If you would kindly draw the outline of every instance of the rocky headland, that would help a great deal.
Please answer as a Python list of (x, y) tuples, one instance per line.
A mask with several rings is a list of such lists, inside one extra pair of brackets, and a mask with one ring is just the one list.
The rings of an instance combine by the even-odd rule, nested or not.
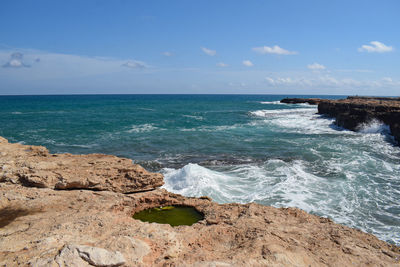
[(383, 123), (389, 126), (392, 134), (397, 142), (400, 143), (400, 98), (370, 97), (365, 97), (351, 96), (344, 99), (333, 100), (321, 99), (307, 99), (303, 98), (285, 99), (280, 100), (283, 103), (288, 103), (292, 104), (301, 103), (318, 104), (318, 113), (336, 118), (335, 124), (344, 128), (355, 131), (360, 129), (363, 125), (375, 120)]
[(281, 103), (290, 104), (299, 104), (306, 103), (312, 105), (318, 105), (324, 99), (316, 98), (285, 98), (280, 101)]
[[(329, 219), (312, 215), (295, 208), (276, 208), (254, 204), (217, 204), (207, 197), (191, 198), (171, 193), (159, 188), (164, 182), (161, 174), (151, 173), (127, 159), (99, 154), (83, 155), (51, 154), (43, 147), (8, 143), (6, 139), (0, 137), (0, 266), (234, 266), (399, 266), (400, 248), (380, 240), (370, 234), (334, 223)], [(132, 215), (144, 209), (167, 205), (180, 205), (194, 207), (204, 215), (204, 219), (190, 226), (173, 227), (166, 224), (148, 223), (133, 219)]]

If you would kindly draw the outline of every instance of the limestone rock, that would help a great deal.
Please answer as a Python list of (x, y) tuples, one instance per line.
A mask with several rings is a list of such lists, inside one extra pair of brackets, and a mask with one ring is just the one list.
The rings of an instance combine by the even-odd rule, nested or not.
[[(400, 248), (380, 240), (370, 234), (337, 224), (328, 219), (309, 214), (296, 208), (277, 208), (255, 204), (218, 204), (207, 198), (190, 198), (171, 193), (163, 189), (125, 194), (121, 192), (153, 187), (157, 184), (162, 184), (162, 176), (150, 173), (126, 159), (97, 154), (87, 155), (50, 155), (45, 148), (11, 144), (0, 140), (0, 174), (0, 266), (108, 266), (293, 266), (399, 266)], [(132, 218), (133, 214), (144, 209), (170, 205), (192, 206), (204, 215), (204, 219), (190, 226), (173, 227), (169, 225), (143, 222)], [(56, 189), (84, 188), (111, 191), (81, 190), (55, 190)]]
[[(68, 191), (25, 187), (18, 184), (0, 183), (0, 211), (9, 207), (7, 214), (13, 214), (11, 210), (23, 209), (37, 211), (33, 213), (20, 212), (0, 228), (0, 266), (11, 266), (32, 264), (30, 266), (91, 266), (105, 262), (96, 260), (96, 253), (111, 253), (114, 265), (122, 261), (121, 254), (125, 261), (124, 266), (311, 266), (398, 266), (400, 258), (400, 248), (379, 240), (375, 236), (337, 224), (328, 219), (309, 214), (296, 208), (276, 208), (255, 204), (218, 204), (207, 199), (189, 198), (170, 193), (163, 189), (130, 194), (101, 191), (77, 190)], [(192, 206), (204, 214), (204, 219), (193, 225), (173, 227), (169, 225), (143, 222), (131, 218), (134, 213), (147, 208), (158, 207), (164, 205), (177, 205)], [(9, 200), (5, 196), (11, 193), (16, 197)]]
[(30, 187), (61, 189), (76, 189), (105, 190), (126, 193), (153, 189), (163, 185), (163, 176), (158, 173), (151, 173), (147, 171), (139, 165), (133, 164), (131, 160), (108, 155), (98, 154), (81, 155), (61, 154), (50, 154), (45, 147), (35, 146), (30, 146), (9, 143), (3, 137), (0, 141), (0, 182), (18, 183)]
[(111, 252), (102, 248), (88, 246), (78, 245), (65, 245), (58, 255), (55, 260), (58, 265), (67, 267), (71, 266), (91, 266), (106, 267), (119, 266), (125, 264), (125, 260), (120, 252)]

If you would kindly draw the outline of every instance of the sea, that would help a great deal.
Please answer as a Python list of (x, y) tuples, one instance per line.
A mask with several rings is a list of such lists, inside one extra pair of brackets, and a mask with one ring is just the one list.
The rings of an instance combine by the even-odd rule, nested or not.
[(330, 218), (334, 221), (375, 235), (382, 240), (400, 245), (400, 150), (390, 133), (389, 127), (377, 121), (361, 126), (358, 132), (349, 131), (334, 125), (334, 119), (317, 114), (317, 106), (305, 104), (283, 104), (278, 101), (286, 97), (319, 97), (333, 99), (343, 98), (347, 96), (239, 95), (58, 95), (54, 96), (0, 96), (0, 135), (12, 142), (45, 146), (53, 153), (70, 153), (74, 154), (103, 153), (129, 158), (149, 170), (163, 173), (167, 190), (187, 196), (208, 196), (218, 203), (247, 203), (251, 202), (278, 207), (296, 207), (317, 215)]

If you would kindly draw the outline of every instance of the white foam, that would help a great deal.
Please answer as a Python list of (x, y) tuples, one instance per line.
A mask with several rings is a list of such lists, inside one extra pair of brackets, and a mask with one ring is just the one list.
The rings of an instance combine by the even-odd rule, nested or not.
[(217, 201), (226, 202), (230, 199), (231, 195), (222, 188), (223, 187), (231, 182), (232, 178), (224, 174), (213, 171), (195, 164), (186, 164), (183, 168), (179, 169), (164, 168), (162, 171), (165, 183), (163, 187), (172, 192), (178, 193), (187, 196), (209, 196), (213, 198), (217, 198)]
[(316, 109), (306, 108), (298, 108), (294, 109), (285, 109), (265, 110), (260, 110), (248, 112), (252, 115), (259, 117), (264, 117), (268, 118), (274, 115), (300, 114), (307, 113), (309, 114), (316, 113), (317, 110)]
[[(394, 173), (400, 173), (400, 164), (390, 163), (376, 157), (373, 153), (367, 154), (350, 145), (344, 151), (333, 144), (332, 149), (338, 149), (330, 155), (321, 156), (318, 162), (314, 163), (303, 160), (284, 161), (279, 159), (270, 159), (261, 164), (247, 164), (232, 166), (212, 166), (212, 169), (193, 164), (188, 164), (179, 169), (166, 168), (162, 170), (165, 182), (164, 189), (187, 196), (210, 196), (213, 200), (221, 203), (234, 202), (243, 203), (256, 202), (277, 207), (297, 207), (306, 211), (333, 218), (336, 222), (359, 228), (365, 231), (374, 233), (384, 240), (390, 240), (396, 243), (400, 243), (400, 236), (392, 233), (398, 231), (399, 226), (389, 226), (381, 222), (380, 218), (390, 218), (394, 221), (400, 221), (400, 218), (387, 211), (389, 203), (397, 203), (399, 188), (389, 186), (386, 182), (377, 185), (375, 179), (389, 181)], [(363, 134), (359, 134), (352, 138), (364, 143)], [(322, 141), (321, 145), (328, 148), (330, 141)], [(377, 208), (372, 214), (368, 209), (371, 205)], [(368, 167), (375, 172), (372, 176)], [(344, 142), (349, 141), (344, 137)], [(367, 146), (369, 141), (365, 141)], [(375, 171), (380, 168), (379, 172)]]
[(244, 126), (244, 124), (236, 124), (232, 125), (228, 125), (212, 126), (204, 126), (192, 128), (181, 128), (178, 130), (185, 132), (190, 132), (194, 131), (203, 132), (210, 132), (223, 131), (232, 130)]
[(151, 111), (155, 111), (155, 109), (149, 108), (136, 108), (139, 110)]
[(368, 123), (363, 124), (360, 126), (358, 131), (362, 133), (371, 134), (390, 134), (390, 127), (382, 122), (375, 119)]
[(267, 104), (280, 105), (287, 105), (284, 103), (279, 102), (281, 101), (263, 101), (259, 103), (263, 104)]
[(23, 113), (21, 112), (15, 111), (17, 112), (11, 112), (11, 114), (18, 115)]
[(202, 120), (205, 119), (201, 116), (187, 115), (183, 115), (181, 116), (185, 117), (197, 120)]
[[(334, 119), (326, 118), (319, 115), (316, 108), (296, 108), (294, 109), (261, 110), (259, 110), (250, 112), (250, 115), (265, 119), (261, 122), (267, 125), (271, 125), (270, 130), (278, 132), (312, 134), (332, 134), (339, 135), (348, 134), (352, 135), (353, 133), (349, 131), (342, 132), (338, 131), (339, 127), (333, 125)], [(259, 120), (255, 123), (260, 123)]]
[(159, 129), (158, 127), (154, 126), (154, 124), (143, 124), (139, 125), (132, 125), (130, 129), (125, 132), (132, 133), (137, 133), (150, 132), (154, 130)]

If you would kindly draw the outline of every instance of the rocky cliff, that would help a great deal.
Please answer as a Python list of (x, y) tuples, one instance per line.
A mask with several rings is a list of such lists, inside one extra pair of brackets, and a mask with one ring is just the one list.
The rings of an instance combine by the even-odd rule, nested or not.
[(311, 105), (317, 105), (324, 99), (316, 98), (285, 98), (280, 101), (281, 103), (292, 104), (296, 104), (307, 103)]
[(314, 105), (318, 105), (318, 113), (336, 118), (335, 124), (344, 128), (355, 131), (364, 125), (374, 120), (387, 124), (390, 128), (392, 134), (397, 142), (400, 143), (400, 98), (376, 97), (368, 97), (350, 96), (345, 99), (332, 100), (315, 98), (286, 98), (281, 100), (280, 103), (295, 104), (306, 103)]
[[(234, 266), (399, 266), (400, 248), (379, 240), (375, 236), (334, 223), (328, 219), (312, 215), (295, 208), (276, 208), (254, 204), (217, 204), (206, 197), (190, 198), (170, 193), (158, 188), (162, 183), (162, 175), (150, 173), (126, 159), (103, 155), (89, 155), (49, 154), (45, 148), (10, 143), (1, 138), (0, 148), (0, 266)], [(132, 218), (132, 214), (144, 209), (166, 205), (181, 205), (192, 206), (204, 214), (204, 219), (191, 226), (172, 227), (168, 225), (142, 222)]]
[(347, 99), (335, 100), (324, 100), (319, 102), (318, 107), (318, 113), (330, 116), (336, 118), (336, 124), (342, 127), (352, 130), (356, 130), (363, 124), (371, 122), (373, 120), (377, 120), (386, 124), (389, 125), (392, 134), (397, 142), (400, 142), (400, 100), (397, 98), (383, 98), (361, 97), (348, 97)]

